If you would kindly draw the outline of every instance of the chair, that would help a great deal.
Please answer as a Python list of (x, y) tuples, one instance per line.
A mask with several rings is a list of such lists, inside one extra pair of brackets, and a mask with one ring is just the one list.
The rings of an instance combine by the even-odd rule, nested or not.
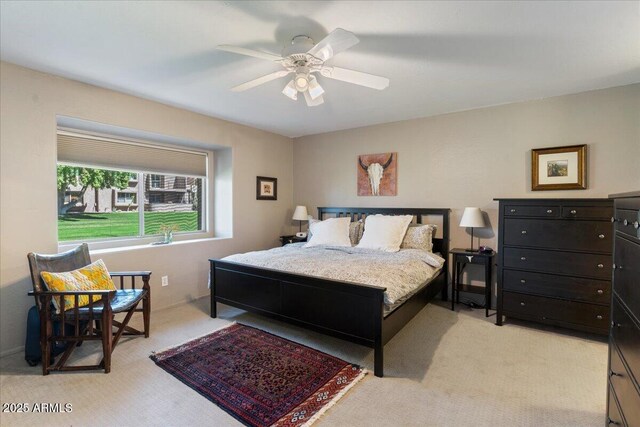
[[(119, 278), (120, 290), (63, 291), (48, 291), (40, 275), (42, 271), (55, 272), (68, 272), (91, 264), (88, 245), (85, 243), (74, 249), (57, 255), (48, 255), (32, 253), (28, 254), (33, 290), (28, 294), (35, 297), (40, 319), (40, 340), (42, 356), (43, 376), (52, 371), (70, 371), (94, 369), (104, 369), (104, 373), (109, 373), (111, 368), (111, 354), (122, 335), (143, 335), (148, 339), (150, 324), (150, 271), (120, 272), (109, 272), (113, 279)], [(98, 365), (64, 366), (75, 347), (89, 340), (102, 340), (103, 358)], [(66, 347), (56, 364), (52, 365), (50, 349), (53, 342), (64, 342)], [(135, 312), (143, 312), (144, 331), (139, 331), (127, 325)], [(72, 296), (76, 302), (74, 308), (65, 311), (65, 296)], [(87, 296), (90, 304), (78, 308), (78, 300), (80, 296)], [(51, 300), (55, 297), (60, 299), (60, 314), (53, 308)], [(125, 289), (125, 277), (131, 277), (131, 289)], [(136, 289), (136, 276), (142, 279), (142, 289)], [(120, 313), (125, 314), (123, 321), (114, 320), (114, 315)], [(60, 325), (59, 329), (52, 326), (56, 320)], [(142, 309), (137, 307), (142, 300)], [(117, 328), (114, 334), (113, 325)]]

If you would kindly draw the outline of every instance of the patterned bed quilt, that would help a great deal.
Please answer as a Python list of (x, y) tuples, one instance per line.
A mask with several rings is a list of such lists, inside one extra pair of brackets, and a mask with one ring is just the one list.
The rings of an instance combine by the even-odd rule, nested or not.
[(437, 276), (442, 268), (444, 259), (437, 254), (417, 249), (402, 249), (398, 252), (392, 253), (354, 247), (342, 247), (320, 246), (304, 248), (304, 243), (295, 243), (273, 249), (232, 255), (222, 260), (265, 268), (353, 283), (362, 284), (386, 288), (384, 296), (385, 302), (385, 314), (387, 314), (420, 289), (422, 285)]

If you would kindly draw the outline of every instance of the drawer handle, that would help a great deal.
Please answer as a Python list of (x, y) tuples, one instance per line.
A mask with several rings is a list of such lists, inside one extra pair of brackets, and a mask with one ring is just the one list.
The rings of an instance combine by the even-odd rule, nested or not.
[(624, 219), (623, 224), (625, 226), (627, 226), (629, 223), (627, 219)]
[(553, 210), (549, 209), (545, 212), (547, 212), (549, 214), (553, 213)]
[(621, 423), (613, 420), (610, 418), (608, 418), (608, 424), (611, 425), (621, 425)]
[(598, 238), (603, 239), (605, 238), (605, 235), (604, 234), (600, 234), (599, 233)]
[(520, 258), (520, 260), (525, 261), (526, 261), (526, 256), (525, 258), (524, 256)]
[(598, 289), (597, 292), (597, 294), (601, 295), (605, 292), (601, 289)]
[(525, 284), (526, 282), (526, 280), (525, 279), (521, 279), (520, 282), (520, 283)]
[(527, 231), (526, 230), (522, 230), (521, 233), (521, 234), (526, 235), (527, 233)]
[(571, 210), (570, 213), (574, 215), (578, 212), (575, 210)]
[(520, 302), (521, 307), (522, 306), (525, 306), (525, 303), (524, 302)]
[(614, 223), (617, 221), (619, 221), (614, 217), (612, 215), (611, 220), (611, 222)]
[(640, 223), (638, 221), (634, 221), (633, 226), (636, 229), (640, 228)]
[(603, 268), (604, 266), (604, 265), (600, 263), (600, 264), (597, 265), (598, 268)]
[(510, 213), (515, 213), (516, 211), (516, 209), (510, 209)]
[(622, 374), (617, 373), (612, 370), (610, 370), (610, 374), (609, 372), (610, 377), (619, 376), (617, 377), (622, 377)]
[(598, 315), (595, 317), (599, 320), (602, 320), (603, 318), (603, 316), (602, 315)]

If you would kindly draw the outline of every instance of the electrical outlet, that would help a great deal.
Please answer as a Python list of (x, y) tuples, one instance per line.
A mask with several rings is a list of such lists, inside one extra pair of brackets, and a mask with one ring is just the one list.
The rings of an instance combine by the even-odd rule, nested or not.
[(162, 276), (161, 280), (162, 286), (168, 286), (169, 284), (168, 276)]

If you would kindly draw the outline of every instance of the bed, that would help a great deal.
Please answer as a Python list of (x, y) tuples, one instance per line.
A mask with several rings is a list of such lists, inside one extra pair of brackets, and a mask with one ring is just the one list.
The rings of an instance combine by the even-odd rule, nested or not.
[(392, 304), (385, 303), (387, 288), (257, 266), (228, 260), (210, 259), (211, 295), (211, 317), (217, 317), (217, 302), (222, 303), (366, 346), (374, 349), (374, 374), (381, 378), (384, 372), (383, 351), (384, 345), (430, 301), (440, 292), (443, 300), (447, 300), (449, 232), (449, 209), (419, 208), (352, 208), (320, 207), (318, 211), (318, 218), (351, 216), (351, 220), (358, 220), (374, 214), (395, 215), (413, 215), (416, 223), (422, 223), (428, 217), (439, 217), (442, 237), (433, 239), (433, 252), (442, 254), (443, 264), (436, 274), (421, 283), (405, 298)]

